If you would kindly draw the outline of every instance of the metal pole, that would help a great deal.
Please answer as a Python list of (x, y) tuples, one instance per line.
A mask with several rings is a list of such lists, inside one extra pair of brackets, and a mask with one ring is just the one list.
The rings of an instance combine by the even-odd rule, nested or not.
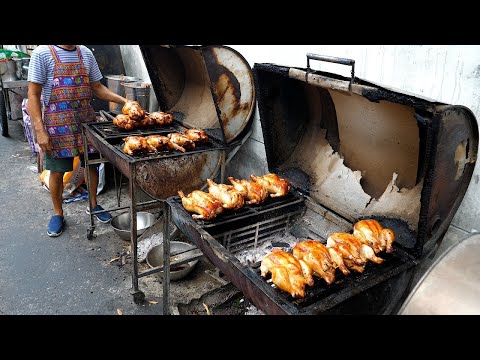
[(170, 303), (169, 299), (170, 283), (170, 222), (171, 210), (169, 206), (165, 200), (164, 205), (164, 215), (163, 238), (163, 315), (170, 315)]
[(95, 226), (93, 218), (93, 210), (91, 204), (91, 197), (90, 176), (89, 161), (88, 148), (86, 134), (86, 124), (82, 128), (82, 133), (84, 153), (85, 165), (85, 172), (88, 194), (88, 204), (90, 220), (90, 226), (87, 231), (87, 239), (90, 240), (93, 238), (93, 233), (95, 229)]

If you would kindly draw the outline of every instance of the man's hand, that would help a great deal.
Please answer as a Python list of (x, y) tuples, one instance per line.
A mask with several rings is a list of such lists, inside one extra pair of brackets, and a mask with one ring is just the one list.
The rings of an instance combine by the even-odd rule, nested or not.
[(39, 131), (41, 132), (37, 132), (37, 142), (42, 151), (47, 154), (50, 155), (52, 154), (52, 142), (50, 137), (46, 131)]

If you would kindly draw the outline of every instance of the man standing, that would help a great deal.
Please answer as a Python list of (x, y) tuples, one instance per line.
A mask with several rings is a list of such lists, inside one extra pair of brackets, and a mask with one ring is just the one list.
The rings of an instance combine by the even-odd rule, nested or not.
[[(50, 171), (49, 188), (53, 204), (53, 214), (48, 225), (47, 234), (52, 237), (61, 235), (65, 225), (62, 206), (63, 180), (64, 173), (73, 170), (73, 157), (80, 155), (82, 166), (85, 167), (83, 142), (81, 130), (81, 123), (95, 121), (95, 113), (91, 105), (92, 93), (102, 100), (115, 102), (122, 105), (128, 100), (116, 94), (100, 83), (102, 76), (95, 58), (91, 50), (82, 45), (40, 45), (32, 53), (29, 65), (28, 82), (28, 102), (29, 112), (36, 132), (37, 142), (43, 153), (43, 168)], [(90, 193), (91, 209), (95, 212), (104, 210), (97, 202), (96, 196), (98, 183), (98, 174), (96, 166), (90, 166), (89, 171), (90, 182), (88, 189)], [(112, 218), (109, 213), (103, 212), (95, 215), (100, 222), (108, 223)]]

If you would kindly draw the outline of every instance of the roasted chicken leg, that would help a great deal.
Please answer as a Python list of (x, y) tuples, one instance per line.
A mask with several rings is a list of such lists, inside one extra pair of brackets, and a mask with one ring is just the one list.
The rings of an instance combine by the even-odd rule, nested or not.
[(227, 177), (232, 184), (234, 188), (238, 191), (247, 199), (246, 204), (259, 204), (264, 202), (268, 196), (268, 192), (266, 188), (262, 185), (253, 181), (243, 180), (237, 180), (232, 177)]
[(339, 257), (334, 254), (335, 258), (339, 263), (335, 263), (333, 260), (329, 249), (319, 241), (311, 240), (307, 240), (297, 243), (293, 249), (293, 254), (297, 259), (302, 260), (313, 270), (313, 274), (324, 279), (327, 284), (331, 284), (335, 279), (335, 270), (338, 266), (342, 272), (349, 273), (340, 257)]
[(281, 290), (289, 293), (293, 298), (298, 297), (303, 298), (305, 295), (305, 286), (307, 283), (302, 270), (302, 266), (297, 258), (290, 254), (280, 249), (275, 249), (262, 259), (260, 268), (261, 272), (261, 276), (266, 277), (268, 273), (272, 273), (272, 282)]
[(148, 146), (147, 142), (145, 138), (140, 136), (129, 136), (125, 138), (124, 139), (124, 145), (123, 152), (126, 154), (133, 156), (148, 151)]
[(395, 239), (395, 236), (392, 230), (386, 228), (384, 229), (378, 221), (371, 219), (366, 219), (358, 222), (354, 225), (354, 229), (353, 234), (359, 241), (365, 244), (370, 246), (377, 254), (385, 249), (387, 253), (391, 253), (393, 249), (392, 245)]
[(172, 143), (176, 145), (177, 150), (184, 152), (187, 150), (194, 150), (195, 146), (194, 142), (189, 139), (184, 135), (179, 133), (172, 133), (168, 134), (168, 137)]
[(211, 179), (207, 179), (209, 193), (222, 203), (223, 208), (228, 209), (238, 209), (244, 206), (244, 199), (241, 193), (233, 188), (233, 186), (224, 184), (217, 184), (213, 181)]
[(271, 173), (263, 176), (259, 176), (251, 175), (251, 179), (257, 183), (265, 187), (269, 193), (271, 197), (280, 197), (284, 196), (288, 193), (290, 189), (290, 185), (287, 180), (281, 178), (275, 174)]
[(197, 144), (204, 144), (208, 143), (209, 139), (207, 134), (203, 130), (195, 129), (189, 129), (184, 132), (188, 139), (192, 140), (193, 141)]
[(339, 232), (337, 233), (333, 233), (328, 237), (327, 242), (327, 247), (337, 248), (342, 255), (347, 259), (351, 260), (356, 264), (362, 266), (366, 265), (367, 259), (380, 265), (384, 260), (376, 256), (372, 248), (369, 246), (360, 242), (354, 235), (347, 233)]
[(197, 213), (191, 216), (195, 219), (211, 220), (212, 219), (223, 211), (222, 204), (217, 200), (210, 194), (199, 190), (195, 190), (186, 196), (181, 190), (178, 193), (182, 201), (182, 204), (187, 211)]

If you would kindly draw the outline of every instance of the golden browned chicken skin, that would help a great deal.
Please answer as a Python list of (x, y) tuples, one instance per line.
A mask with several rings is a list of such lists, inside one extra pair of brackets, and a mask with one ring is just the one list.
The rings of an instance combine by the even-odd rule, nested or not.
[(212, 179), (207, 179), (208, 189), (210, 194), (211, 194), (218, 200), (222, 203), (223, 208), (228, 209), (232, 209), (236, 210), (244, 206), (244, 198), (242, 194), (238, 191), (233, 188), (233, 186), (224, 184), (216, 184)]
[(266, 188), (270, 195), (270, 197), (280, 197), (284, 196), (288, 193), (290, 189), (290, 185), (287, 180), (281, 178), (275, 174), (271, 173), (263, 176), (259, 176), (251, 175), (251, 179), (257, 183), (258, 183)]
[(169, 125), (174, 121), (173, 115), (169, 113), (159, 111), (157, 112), (153, 112), (149, 115), (155, 122), (158, 125), (164, 126)]
[(293, 250), (293, 254), (296, 258), (305, 262), (312, 270), (313, 274), (324, 279), (327, 284), (331, 284), (335, 279), (335, 270), (338, 266), (345, 275), (349, 273), (342, 260), (335, 252), (329, 249), (319, 241), (313, 240), (306, 240), (296, 244)]
[(238, 191), (247, 199), (246, 204), (260, 204), (264, 202), (269, 194), (266, 188), (262, 185), (253, 181), (243, 180), (238, 180), (231, 177), (227, 177), (232, 184), (234, 188)]
[(260, 268), (262, 277), (266, 277), (270, 272), (272, 275), (272, 282), (281, 290), (289, 293), (294, 298), (298, 297), (303, 298), (305, 295), (305, 286), (307, 283), (302, 270), (302, 266), (299, 261), (299, 260), (289, 253), (279, 249), (274, 249), (262, 259)]
[(131, 130), (135, 128), (136, 126), (136, 121), (131, 119), (128, 115), (120, 114), (113, 118), (113, 124), (119, 128), (127, 130)]
[(352, 234), (340, 232), (330, 234), (327, 240), (327, 247), (336, 249), (343, 256), (346, 261), (347, 267), (351, 264), (352, 269), (358, 272), (363, 272), (363, 268), (365, 267), (367, 260), (380, 264), (384, 261), (375, 255), (375, 253), (371, 247), (362, 243)]
[(129, 116), (132, 120), (139, 120), (144, 118), (146, 114), (145, 113), (145, 112), (141, 107), (139, 103), (135, 101), (126, 101), (122, 109), (122, 113)]
[(217, 200), (210, 194), (199, 190), (195, 190), (186, 196), (181, 190), (178, 193), (182, 201), (182, 204), (187, 211), (196, 213), (192, 215), (192, 218), (197, 219), (210, 220), (216, 217), (217, 215), (222, 213), (223, 209), (222, 204)]
[(365, 244), (370, 246), (377, 254), (385, 249), (387, 253), (391, 253), (393, 249), (392, 245), (395, 239), (395, 236), (392, 230), (386, 228), (384, 229), (378, 221), (371, 219), (366, 219), (358, 222), (354, 225), (354, 229), (353, 234), (359, 241)]
[(184, 131), (185, 135), (189, 139), (193, 141), (197, 144), (204, 144), (208, 143), (209, 139), (207, 134), (206, 134), (204, 130), (196, 129), (188, 129)]
[(145, 138), (148, 145), (148, 150), (149, 152), (153, 152), (169, 150), (173, 149), (173, 145), (170, 141), (168, 137), (160, 135), (150, 135)]
[(179, 133), (172, 133), (168, 134), (168, 137), (172, 143), (178, 146), (178, 150), (184, 152), (187, 150), (194, 150), (195, 146), (194, 142), (189, 139), (184, 135)]
[(125, 138), (124, 139), (124, 147), (123, 152), (126, 154), (133, 156), (142, 153), (146, 152), (148, 148), (148, 146), (147, 142), (145, 138), (140, 136), (130, 136)]
[(152, 126), (155, 125), (155, 120), (150, 117), (150, 116), (146, 116), (136, 122), (136, 126), (142, 128), (147, 128)]

